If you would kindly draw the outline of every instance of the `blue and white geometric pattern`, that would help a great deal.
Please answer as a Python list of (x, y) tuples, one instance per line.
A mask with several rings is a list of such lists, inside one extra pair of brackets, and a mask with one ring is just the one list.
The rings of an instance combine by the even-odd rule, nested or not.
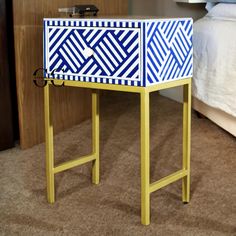
[(192, 20), (165, 20), (153, 23), (147, 23), (147, 84), (151, 85), (151, 84), (160, 82), (167, 81), (179, 78), (184, 78), (188, 77), (192, 75), (193, 64), (192, 59)]
[[(47, 70), (44, 77), (58, 79), (102, 83), (117, 84), (135, 86), (147, 86), (171, 80), (184, 78), (192, 76), (192, 19), (147, 20), (97, 19), (44, 19), (44, 66)], [(90, 54), (87, 53), (90, 49)]]

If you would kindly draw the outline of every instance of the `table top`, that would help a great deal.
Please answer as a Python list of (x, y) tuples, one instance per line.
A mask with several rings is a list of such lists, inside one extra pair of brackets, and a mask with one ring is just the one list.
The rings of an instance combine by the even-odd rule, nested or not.
[(59, 20), (78, 21), (92, 21), (96, 20), (101, 21), (107, 20), (112, 21), (118, 21), (116, 20), (125, 21), (139, 21), (146, 22), (144, 21), (169, 20), (177, 20), (181, 19), (184, 20), (188, 19), (188, 20), (193, 18), (187, 17), (175, 17), (149, 16), (98, 16), (96, 17), (94, 16), (83, 18), (75, 16), (73, 17), (68, 17), (68, 15), (63, 16), (63, 14), (61, 17), (57, 18), (44, 18), (44, 20)]

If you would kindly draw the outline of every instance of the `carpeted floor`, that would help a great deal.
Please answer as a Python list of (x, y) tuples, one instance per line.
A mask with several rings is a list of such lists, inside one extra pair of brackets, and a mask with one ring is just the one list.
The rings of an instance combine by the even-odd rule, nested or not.
[[(215, 235), (236, 235), (236, 139), (206, 119), (198, 119), (195, 113), (192, 114), (191, 201), (187, 206), (181, 203), (181, 180), (169, 186), (156, 192), (151, 195), (151, 225), (145, 227), (140, 224), (140, 187), (139, 124), (139, 95), (120, 93), (106, 93), (101, 100), (101, 183), (97, 186), (91, 184), (91, 165), (89, 164), (60, 173), (56, 177), (56, 203), (51, 205), (46, 202), (45, 177), (45, 151), (44, 144), (22, 151), (17, 147), (0, 153), (0, 235), (123, 235)], [(182, 143), (182, 106), (175, 102), (154, 94), (151, 98), (151, 179), (155, 181), (181, 168)], [(55, 147), (56, 163), (68, 160), (75, 154), (88, 154), (91, 149), (90, 134), (91, 130), (90, 121), (86, 121), (81, 124), (55, 136)]]

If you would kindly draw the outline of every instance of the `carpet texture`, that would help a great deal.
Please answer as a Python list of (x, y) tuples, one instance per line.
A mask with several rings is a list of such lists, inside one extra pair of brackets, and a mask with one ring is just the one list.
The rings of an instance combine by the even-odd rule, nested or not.
[[(56, 175), (56, 203), (52, 205), (48, 204), (46, 200), (45, 167), (45, 145), (41, 144), (27, 150), (21, 150), (17, 147), (0, 153), (0, 235), (125, 235), (215, 235), (236, 235), (236, 139), (208, 120), (198, 118), (193, 111), (192, 118), (191, 180), (191, 202), (185, 206), (181, 201), (181, 181), (172, 184), (156, 192), (151, 194), (151, 223), (148, 227), (140, 225), (140, 182), (139, 99), (139, 95), (113, 92), (106, 92), (101, 99), (101, 132), (100, 137), (101, 181), (98, 186), (91, 184), (91, 163), (60, 173)], [(180, 104), (153, 93), (151, 97), (151, 181), (155, 181), (181, 168), (182, 148), (182, 108)], [(75, 155), (79, 154), (83, 155), (91, 152), (91, 121), (89, 120), (54, 137), (56, 164), (70, 159)]]

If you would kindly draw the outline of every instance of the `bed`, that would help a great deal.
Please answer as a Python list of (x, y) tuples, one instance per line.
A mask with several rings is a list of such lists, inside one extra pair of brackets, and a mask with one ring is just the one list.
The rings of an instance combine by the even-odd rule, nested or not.
[(194, 67), (193, 90), (193, 107), (194, 109), (208, 118), (233, 135), (236, 136), (236, 4), (219, 3), (211, 9), (207, 15), (194, 23), (194, 34), (193, 38), (194, 52)]

